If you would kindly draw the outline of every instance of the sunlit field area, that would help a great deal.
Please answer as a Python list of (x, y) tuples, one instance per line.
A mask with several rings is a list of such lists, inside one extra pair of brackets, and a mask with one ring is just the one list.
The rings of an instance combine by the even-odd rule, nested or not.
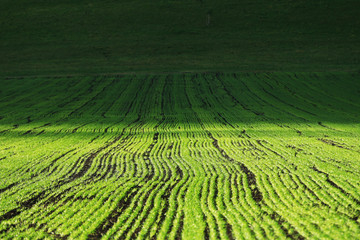
[(242, 73), (204, 73), (100, 75), (96, 76), (0, 78), (0, 238), (61, 239), (312, 239), (360, 239), (360, 73), (296, 73), (292, 72)]

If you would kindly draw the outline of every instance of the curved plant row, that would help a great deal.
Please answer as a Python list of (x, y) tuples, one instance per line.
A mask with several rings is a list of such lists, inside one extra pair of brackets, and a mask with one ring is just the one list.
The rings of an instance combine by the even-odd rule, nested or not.
[(350, 73), (204, 73), (200, 74), (130, 75), (86, 77), (1, 79), (0, 105), (0, 238), (98, 239), (360, 239), (360, 123), (360, 74)]

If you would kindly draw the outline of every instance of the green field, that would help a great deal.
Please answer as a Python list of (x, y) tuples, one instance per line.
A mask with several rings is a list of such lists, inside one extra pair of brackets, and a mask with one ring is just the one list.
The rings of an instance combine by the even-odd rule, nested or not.
[[(104, 73), (144, 72), (219, 71), (289, 71), (360, 71), (360, 0), (168, 0), (31, 0), (2, 0), (0, 10), (0, 76), (57, 75), (79, 74), (84, 75)], [(210, 12), (210, 24), (207, 26), (207, 16)]]
[(265, 73), (221, 73), (147, 74), (80, 77), (48, 77), (0, 78), (0, 239), (87, 239), (246, 239), (360, 239), (360, 73), (303, 73), (271, 72)]
[(0, 6), (0, 239), (217, 239), (350, 239), (360, 239), (360, 0), (75, 0), (2, 0)]

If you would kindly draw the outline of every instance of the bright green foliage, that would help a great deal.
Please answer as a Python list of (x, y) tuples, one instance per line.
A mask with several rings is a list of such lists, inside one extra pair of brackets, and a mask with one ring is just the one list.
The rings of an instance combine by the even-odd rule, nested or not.
[(275, 73), (250, 74), (215, 73), (211, 74), (146, 75), (52, 78), (0, 79), (0, 239), (24, 238), (117, 239), (179, 239), (304, 239), (360, 239), (360, 123), (360, 75), (356, 73)]

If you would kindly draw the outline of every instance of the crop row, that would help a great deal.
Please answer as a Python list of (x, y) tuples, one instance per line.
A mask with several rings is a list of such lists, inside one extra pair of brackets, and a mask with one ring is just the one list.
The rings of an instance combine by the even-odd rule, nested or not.
[(360, 237), (360, 172), (359, 117), (360, 99), (357, 91), (360, 87), (358, 74), (342, 73), (205, 73), (199, 74), (155, 75), (128, 75), (88, 77), (1, 79), (0, 106), (0, 238), (109, 239), (303, 239), (354, 239)]

